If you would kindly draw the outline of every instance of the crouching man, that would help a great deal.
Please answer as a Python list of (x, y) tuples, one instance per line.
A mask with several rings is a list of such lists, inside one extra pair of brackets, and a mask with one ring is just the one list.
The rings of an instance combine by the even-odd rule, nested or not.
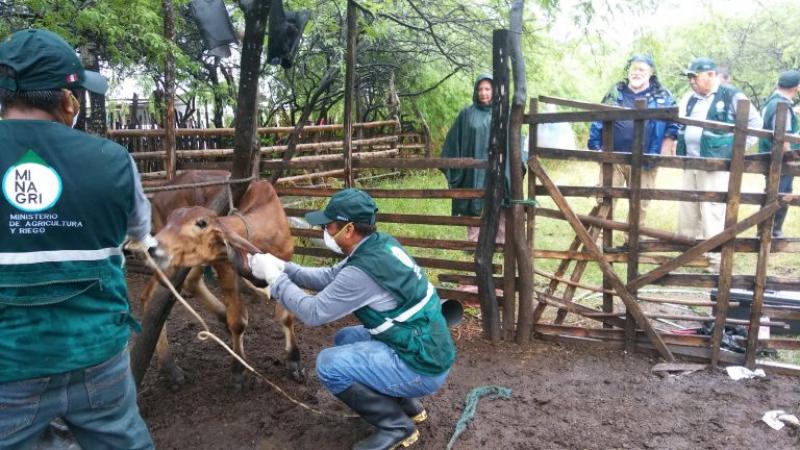
[[(326, 324), (353, 313), (363, 325), (343, 328), (336, 334), (333, 347), (325, 349), (318, 355), (316, 366), (321, 384), (377, 429), (372, 435), (354, 445), (353, 449), (392, 449), (413, 444), (420, 436), (414, 425), (426, 419), (426, 412), (417, 398), (432, 394), (442, 386), (455, 359), (455, 347), (441, 310), (439, 296), (420, 268), (393, 237), (376, 231), (376, 203), (367, 193), (356, 189), (346, 189), (333, 196), (325, 209), (307, 214), (305, 219), (311, 224), (323, 227), (326, 246), (335, 252), (347, 255), (344, 260), (330, 268), (308, 268), (282, 261), (269, 254), (256, 254), (249, 258), (252, 274), (266, 280), (271, 286), (273, 295), (300, 320), (310, 326)], [(317, 295), (308, 295), (302, 288), (318, 291)]]

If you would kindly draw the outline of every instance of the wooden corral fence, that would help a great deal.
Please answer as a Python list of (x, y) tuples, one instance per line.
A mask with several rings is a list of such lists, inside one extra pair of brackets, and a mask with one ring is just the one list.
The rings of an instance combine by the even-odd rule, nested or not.
[[(345, 171), (342, 155), (344, 149), (343, 126), (339, 124), (324, 125), (308, 125), (304, 127), (293, 157), (278, 184), (291, 185), (324, 185), (327, 178), (343, 178)], [(391, 158), (412, 156), (426, 151), (429, 146), (429, 137), (411, 132), (401, 133), (399, 121), (390, 120), (353, 124), (355, 138), (351, 142), (353, 161), (359, 161), (369, 158)], [(181, 128), (176, 130), (176, 150), (174, 156), (176, 173), (190, 169), (230, 169), (230, 162), (234, 152), (232, 145), (234, 128), (204, 129)], [(165, 161), (168, 156), (164, 149), (165, 130), (161, 129), (153, 130), (124, 129), (108, 131), (109, 138), (128, 148), (139, 167), (145, 186), (158, 186), (170, 178), (165, 169)], [(264, 127), (257, 130), (262, 145), (260, 149), (260, 170), (271, 171), (283, 165), (282, 156), (288, 150), (285, 140), (295, 127)], [(364, 177), (387, 177), (398, 173), (384, 170), (377, 174), (362, 170)], [(358, 163), (354, 163), (353, 169), (358, 169)]]
[[(478, 244), (466, 240), (396, 236), (405, 247), (455, 251), (445, 257), (416, 257), (422, 267), (437, 269), (440, 298), (479, 301), (485, 335), (493, 340), (514, 339), (523, 346), (531, 338), (592, 342), (627, 349), (655, 350), (665, 361), (674, 362), (674, 355), (684, 355), (717, 364), (739, 364), (800, 376), (800, 367), (756, 358), (763, 349), (800, 350), (800, 340), (771, 338), (768, 330), (787, 325), (781, 320), (800, 320), (800, 307), (764, 306), (765, 290), (800, 290), (800, 278), (767, 276), (768, 260), (773, 253), (800, 251), (800, 239), (773, 239), (771, 232), (775, 213), (782, 205), (800, 206), (800, 196), (778, 193), (779, 176), (800, 174), (800, 168), (784, 160), (783, 143), (800, 143), (800, 137), (786, 135), (785, 121), (777, 121), (775, 132), (747, 128), (749, 101), (738, 102), (736, 124), (679, 118), (677, 108), (646, 109), (641, 100), (633, 110), (549, 97), (531, 100), (526, 115), (522, 96), (509, 105), (508, 36), (496, 30), (493, 45), (495, 96), (488, 161), (468, 158), (448, 159), (430, 157), (430, 138), (406, 143), (409, 149), (425, 149), (425, 157), (410, 155), (398, 159), (402, 144), (398, 121), (305, 127), (292, 159), (281, 158), (288, 148), (279, 138), (292, 132), (292, 128), (260, 128), (260, 161), (251, 161), (260, 171), (293, 170), (278, 182), (278, 195), (302, 199), (331, 197), (337, 190), (320, 181), (324, 177), (342, 176), (346, 187), (354, 186), (354, 172), (374, 170), (397, 172), (412, 169), (486, 169), (487, 189), (366, 189), (374, 198), (421, 199), (484, 199), (484, 212), (481, 218), (434, 215), (414, 209), (401, 213), (378, 213), (379, 223), (483, 227)], [(215, 142), (215, 147), (197, 144), (195, 148), (164, 152), (162, 130), (112, 130), (109, 136), (127, 146), (145, 170), (144, 177), (160, 182), (172, 176), (164, 168), (230, 168), (232, 130), (183, 130), (177, 130), (177, 142)], [(646, 120), (661, 120), (735, 133), (731, 160), (644, 154)], [(641, 200), (726, 203), (724, 231), (703, 241), (666, 231), (640, 226)], [(727, 193), (641, 188), (642, 165), (654, 167), (730, 172)], [(552, 123), (584, 123), (602, 121), (604, 149), (599, 152), (540, 147), (537, 143), (537, 126)], [(542, 159), (599, 163), (601, 185), (558, 186), (546, 172)], [(566, 221), (576, 235), (566, 249), (536, 248), (536, 217)], [(159, 329), (171, 306), (146, 312), (143, 351), (133, 351), (138, 381), (146, 370)], [(651, 285), (718, 289), (716, 301), (640, 295), (640, 290)], [(731, 288), (752, 290), (751, 314), (747, 321), (728, 318)], [(613, 121), (634, 121), (633, 153), (613, 152)], [(745, 354), (722, 349), (725, 325), (745, 325), (750, 331), (744, 340)], [(674, 333), (662, 326), (664, 320), (714, 324), (712, 335)], [(719, 274), (681, 273), (679, 268), (702, 266), (702, 257), (709, 252), (722, 253)], [(774, 139), (771, 154), (745, 156), (748, 137)], [(743, 173), (760, 174), (766, 178), (765, 193), (742, 193)], [(735, 254), (757, 254), (753, 274), (732, 274)], [(528, 179), (523, 181), (518, 137), (527, 125), (529, 138)], [(306, 245), (303, 239), (294, 253), (317, 258), (340, 257), (327, 249)], [(596, 308), (575, 302), (577, 288), (602, 295), (602, 305)], [(568, 200), (573, 197), (601, 200), (589, 214), (577, 214)], [(650, 313), (645, 304), (669, 304), (694, 308), (680, 314)], [(614, 165), (630, 166), (629, 188), (612, 185)], [(507, 218), (506, 242), (498, 245), (486, 230), (496, 230), (501, 213)], [(612, 201), (626, 198), (629, 204), (628, 221), (614, 220)], [(603, 276), (599, 287), (582, 281), (589, 263), (596, 264)], [(293, 203), (287, 207), (288, 216), (299, 217), (320, 204)], [(576, 109), (572, 112), (538, 113), (539, 101)], [(625, 252), (612, 251), (614, 231), (628, 233)], [(537, 269), (533, 262), (544, 259), (560, 260), (553, 274)], [(295, 227), (291, 232), (298, 238), (321, 238), (320, 230)], [(479, 293), (448, 287), (444, 283), (477, 284)], [(538, 207), (535, 197), (549, 196), (558, 209)], [(511, 168), (510, 192), (502, 192), (504, 166)], [(755, 213), (740, 218), (741, 204), (760, 206)], [(625, 279), (617, 273), (613, 264), (626, 264)], [(754, 226), (757, 238), (739, 237)], [(575, 325), (563, 325), (569, 315), (580, 319)], [(786, 113), (786, 105), (778, 105), (778, 118)], [(642, 264), (657, 266), (644, 273)], [(535, 276), (545, 282), (535, 286)]]
[[(531, 230), (537, 217), (565, 220), (576, 234), (568, 248), (559, 251), (534, 249), (534, 257), (562, 260), (554, 273), (533, 269), (544, 283), (533, 292), (538, 303), (532, 317), (520, 317), (518, 321), (533, 320), (533, 336), (549, 339), (604, 341), (626, 349), (653, 348), (669, 361), (677, 354), (708, 360), (712, 363), (743, 364), (783, 373), (800, 374), (800, 367), (757, 359), (762, 349), (800, 349), (800, 340), (769, 338), (768, 329), (787, 326), (782, 320), (800, 320), (800, 308), (764, 306), (764, 290), (800, 290), (800, 278), (767, 276), (767, 264), (772, 253), (800, 251), (800, 239), (774, 239), (771, 233), (774, 215), (780, 205), (800, 205), (799, 196), (777, 193), (780, 175), (797, 176), (800, 168), (784, 160), (784, 142), (800, 143), (800, 137), (787, 135), (784, 121), (777, 121), (775, 132), (747, 127), (749, 101), (739, 101), (736, 124), (703, 121), (678, 117), (677, 108), (647, 109), (642, 101), (634, 110), (549, 97), (532, 100), (523, 122), (529, 126), (529, 196), (549, 196), (559, 209), (531, 207), (527, 229)], [(662, 120), (734, 133), (733, 156), (731, 160), (643, 154), (645, 120)], [(724, 231), (705, 240), (696, 240), (664, 230), (640, 227), (641, 200), (726, 203)], [(643, 166), (730, 172), (728, 192), (695, 192), (665, 189), (642, 189), (641, 172)], [(603, 122), (603, 152), (538, 147), (535, 139), (538, 125), (562, 122)], [(574, 186), (556, 185), (542, 165), (542, 159), (599, 163), (601, 175), (600, 186)], [(639, 290), (649, 285), (718, 288), (717, 301), (680, 299), (639, 295)], [(753, 292), (750, 320), (728, 319), (731, 288), (745, 289)], [(744, 354), (721, 349), (722, 331), (725, 325), (746, 325), (749, 329)], [(613, 152), (613, 121), (633, 120), (634, 130), (633, 153)], [(712, 336), (676, 334), (664, 328), (657, 319), (703, 323), (713, 322), (715, 326)], [(719, 274), (681, 273), (678, 268), (703, 265), (703, 255), (712, 251), (722, 253)], [(704, 313), (671, 314), (645, 313), (641, 307), (645, 302), (689, 306)], [(737, 253), (756, 253), (757, 261), (752, 274), (733, 274), (733, 261)], [(741, 193), (743, 173), (761, 174), (766, 177), (765, 193)], [(745, 155), (748, 137), (766, 137), (774, 140), (771, 154)], [(599, 310), (573, 302), (578, 288), (602, 294), (602, 305)], [(601, 199), (589, 215), (576, 214), (568, 197)], [(580, 282), (589, 262), (597, 264), (603, 275), (602, 287)], [(612, 186), (613, 165), (630, 166), (629, 188)], [(611, 200), (628, 199), (630, 212), (627, 221), (614, 220)], [(626, 252), (611, 251), (614, 231), (628, 233)], [(537, 113), (539, 101), (584, 111)], [(570, 314), (583, 318), (578, 323), (593, 323), (597, 326), (564, 326), (565, 317)], [(743, 204), (759, 205), (757, 212), (742, 218), (738, 208)], [(613, 268), (613, 264), (627, 264), (627, 278), (623, 280)], [(740, 237), (741, 233), (756, 226), (757, 238)], [(546, 323), (543, 318), (546, 309), (555, 309), (554, 318)], [(655, 268), (645, 272), (641, 271), (641, 263), (656, 264)], [(777, 113), (780, 118), (787, 112), (781, 104)]]

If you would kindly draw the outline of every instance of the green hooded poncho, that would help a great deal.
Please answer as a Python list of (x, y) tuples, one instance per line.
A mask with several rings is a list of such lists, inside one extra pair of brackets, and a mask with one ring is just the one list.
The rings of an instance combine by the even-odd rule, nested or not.
[[(441, 153), (442, 158), (465, 158), (488, 159), (492, 107), (480, 105), (477, 98), (477, 87), (481, 80), (492, 80), (492, 76), (488, 74), (482, 74), (476, 79), (473, 91), (473, 104), (462, 110), (448, 132)], [(443, 169), (449, 188), (472, 188), (483, 189), (485, 186), (486, 170), (480, 169)], [(483, 199), (452, 199), (452, 216), (480, 216), (482, 212)]]
[[(477, 88), (480, 81), (493, 79), (491, 74), (482, 74), (476, 79), (473, 92), (473, 104), (462, 110), (448, 132), (441, 153), (442, 158), (471, 158), (488, 160), (491, 122), (492, 106), (481, 106), (477, 99)], [(486, 181), (486, 169), (441, 169), (447, 179), (449, 188), (484, 189)], [(483, 199), (453, 199), (451, 214), (455, 216), (482, 216)], [(506, 164), (505, 171), (505, 196), (510, 192), (510, 168)], [(527, 158), (527, 150), (521, 142), (523, 175)], [(508, 158), (508, 146), (506, 152)]]

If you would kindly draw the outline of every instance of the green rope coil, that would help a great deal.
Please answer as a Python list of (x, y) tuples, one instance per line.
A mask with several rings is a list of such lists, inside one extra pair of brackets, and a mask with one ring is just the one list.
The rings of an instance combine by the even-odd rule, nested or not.
[(498, 397), (509, 398), (512, 396), (512, 389), (498, 386), (481, 386), (471, 390), (467, 396), (465, 404), (465, 408), (461, 416), (457, 422), (454, 433), (447, 445), (447, 450), (451, 450), (455, 442), (460, 435), (466, 428), (467, 424), (471, 421), (475, 414), (477, 405), (480, 398), (487, 395), (491, 395), (491, 399), (497, 399)]

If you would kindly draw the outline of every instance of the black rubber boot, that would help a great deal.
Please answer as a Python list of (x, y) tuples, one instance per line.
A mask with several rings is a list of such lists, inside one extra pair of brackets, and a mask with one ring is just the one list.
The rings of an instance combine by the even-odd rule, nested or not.
[(427, 413), (424, 406), (418, 398), (397, 398), (404, 413), (411, 418), (414, 423), (417, 424), (424, 422), (428, 417)]
[(404, 412), (396, 398), (383, 395), (359, 383), (355, 382), (347, 389), (336, 396), (366, 421), (377, 428), (375, 432), (365, 439), (354, 444), (352, 450), (391, 450), (400, 447), (408, 447), (418, 439), (419, 434), (412, 421)]

